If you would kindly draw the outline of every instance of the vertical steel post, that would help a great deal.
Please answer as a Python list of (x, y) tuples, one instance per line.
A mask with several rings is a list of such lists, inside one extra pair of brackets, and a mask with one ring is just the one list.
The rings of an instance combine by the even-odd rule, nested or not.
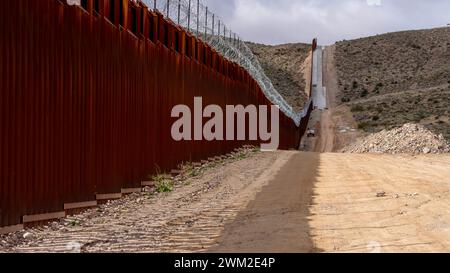
[(181, 4), (181, 0), (179, 0), (178, 3), (178, 25), (180, 25), (180, 14)]
[(205, 27), (204, 39), (206, 42), (207, 34), (208, 18), (208, 7), (206, 7), (206, 12)]
[(197, 37), (199, 37), (199, 27), (200, 21), (199, 23), (200, 17), (200, 0), (197, 0)]
[(157, 9), (157, 0), (154, 0), (154, 11), (158, 10)]
[(170, 16), (169, 18), (170, 12), (170, 0), (167, 0), (167, 17), (169, 20)]
[(190, 31), (190, 27), (191, 15), (191, 1), (193, 0), (189, 0), (188, 9), (188, 31)]
[(212, 36), (214, 36), (214, 28), (215, 18), (215, 14), (213, 14), (212, 19)]

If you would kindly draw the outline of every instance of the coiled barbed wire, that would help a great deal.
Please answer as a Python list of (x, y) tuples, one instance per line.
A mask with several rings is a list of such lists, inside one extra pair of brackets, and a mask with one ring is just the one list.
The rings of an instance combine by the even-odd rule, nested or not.
[[(297, 126), (299, 126), (302, 118), (306, 116), (311, 102), (310, 98), (301, 111), (297, 113), (286, 101), (274, 87), (271, 81), (266, 75), (259, 61), (246, 44), (238, 35), (229, 29), (222, 18), (213, 12), (204, 4), (203, 0), (131, 0), (131, 1), (144, 3), (151, 10), (157, 10), (172, 21), (208, 44), (227, 59), (240, 65), (249, 72), (249, 73), (256, 81), (267, 98), (274, 104), (279, 106), (280, 110), (294, 121)], [(79, 4), (80, 0), (67, 0)]]

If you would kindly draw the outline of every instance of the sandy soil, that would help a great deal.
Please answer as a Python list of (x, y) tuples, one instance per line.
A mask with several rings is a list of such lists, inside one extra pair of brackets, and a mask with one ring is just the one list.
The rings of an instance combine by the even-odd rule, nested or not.
[(298, 252), (311, 252), (316, 251), (309, 232), (308, 217), (314, 183), (314, 177), (317, 170), (319, 154), (304, 154), (296, 152), (290, 152), (290, 160), (284, 164), (283, 168), (257, 193), (254, 199), (249, 201), (246, 207), (242, 209), (235, 220), (226, 226), (219, 240), (219, 245), (210, 250), (214, 252), (277, 252), (281, 253)]
[(405, 156), (303, 153), (292, 151), (282, 151), (273, 153), (259, 153), (245, 159), (213, 168), (200, 177), (178, 186), (173, 193), (158, 196), (133, 195), (65, 221), (78, 221), (76, 225), (53, 225), (0, 238), (1, 245), (0, 252), (66, 252), (77, 250), (84, 252), (418, 252), (450, 252), (450, 203), (450, 155)]
[[(447, 167), (450, 162), (450, 156), (429, 156), (423, 157), (401, 156), (324, 154), (311, 153), (296, 153), (283, 167), (274, 180), (264, 187), (239, 215), (235, 221), (225, 227), (220, 240), (220, 245), (212, 250), (222, 252), (389, 252), (450, 252), (450, 217), (448, 213), (450, 205), (447, 201), (450, 193), (450, 171)], [(376, 195), (380, 193), (384, 193), (380, 198)]]
[[(313, 204), (310, 210), (311, 219), (309, 223), (315, 247), (318, 251), (360, 252), (450, 252), (450, 217), (448, 213), (450, 206), (448, 202), (450, 185), (450, 171), (448, 167), (450, 156), (427, 156), (421, 157), (377, 155), (363, 155), (321, 154), (319, 168), (314, 186), (314, 195)], [(377, 193), (382, 193), (383, 197), (377, 197)]]
[(0, 252), (67, 252), (80, 250), (86, 252), (201, 252), (216, 244), (216, 240), (227, 223), (232, 220), (247, 203), (278, 170), (289, 158), (291, 154), (281, 152), (252, 154), (247, 158), (236, 161), (229, 161), (222, 164), (208, 166), (201, 176), (184, 181), (176, 186), (172, 193), (152, 195), (148, 193), (135, 194), (88, 211), (82, 214), (53, 223), (48, 226), (23, 231), (7, 236), (0, 236)]

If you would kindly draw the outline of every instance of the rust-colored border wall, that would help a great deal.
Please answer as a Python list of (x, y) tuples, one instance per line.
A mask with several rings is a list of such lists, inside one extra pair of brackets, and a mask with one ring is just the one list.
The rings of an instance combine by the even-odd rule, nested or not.
[[(110, 18), (110, 1), (99, 0), (98, 11), (89, 0), (87, 11), (57, 0), (16, 0), (3, 2), (0, 14), (0, 227), (21, 224), (23, 216), (63, 211), (65, 203), (94, 201), (96, 194), (119, 193), (122, 188), (139, 188), (141, 180), (154, 173), (157, 168), (167, 172), (183, 161), (196, 161), (227, 153), (245, 144), (259, 145), (259, 141), (222, 141), (174, 142), (169, 133), (174, 119), (170, 118), (173, 105), (184, 104), (193, 108), (193, 97), (202, 96), (205, 104), (232, 105), (271, 105), (257, 84), (244, 69), (226, 60), (203, 42), (197, 40), (170, 22), (140, 6), (123, 0), (115, 7), (114, 18)], [(281, 149), (297, 148), (306, 127), (307, 118), (299, 128), (288, 118), (281, 113)], [(183, 41), (175, 48), (177, 34)], [(183, 48), (188, 50), (188, 55), (183, 54)]]

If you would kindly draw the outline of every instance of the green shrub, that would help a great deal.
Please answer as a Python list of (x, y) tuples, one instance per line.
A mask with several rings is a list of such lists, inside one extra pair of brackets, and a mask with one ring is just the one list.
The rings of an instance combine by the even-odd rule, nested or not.
[(358, 129), (366, 131), (370, 128), (370, 125), (371, 127), (370, 123), (366, 122), (361, 122), (359, 123), (358, 124)]
[(171, 180), (165, 179), (164, 180), (158, 181), (155, 186), (158, 193), (165, 193), (172, 192), (173, 190), (173, 183)]
[(363, 89), (361, 93), (361, 98), (367, 97), (369, 93), (367, 89)]
[(365, 110), (363, 106), (361, 105), (356, 105), (351, 108), (351, 112), (361, 112)]
[(415, 121), (418, 122), (419, 122), (426, 118), (427, 117), (424, 113), (420, 112), (421, 113), (417, 113), (415, 117)]
[(155, 183), (155, 188), (156, 192), (161, 193), (165, 193), (174, 191), (173, 190), (173, 183), (169, 176), (165, 174), (159, 174), (157, 175), (152, 177), (152, 179)]

